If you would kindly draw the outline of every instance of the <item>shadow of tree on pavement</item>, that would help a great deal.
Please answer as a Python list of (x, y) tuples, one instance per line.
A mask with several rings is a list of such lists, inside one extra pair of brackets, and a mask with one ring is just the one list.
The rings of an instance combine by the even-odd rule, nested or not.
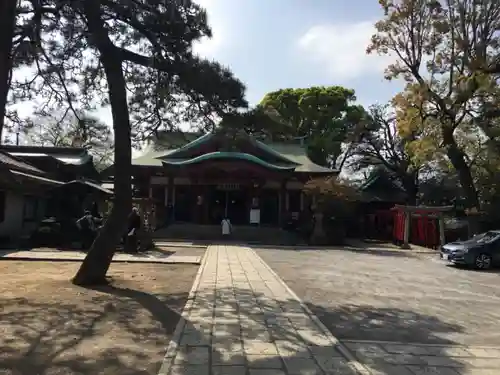
[[(34, 303), (26, 299), (0, 299), (0, 372), (11, 375), (56, 374), (158, 374), (158, 365), (150, 361), (152, 350), (148, 343), (164, 342), (172, 334), (187, 294), (158, 295), (126, 288), (110, 286), (98, 289), (102, 294), (92, 298), (93, 305), (82, 309), (69, 302), (60, 304)], [(299, 302), (293, 299), (278, 299), (247, 289), (226, 288), (214, 290), (201, 289), (190, 303), (180, 344), (180, 350), (170, 375), (208, 375), (209, 365), (214, 369), (212, 375), (223, 374), (222, 367), (235, 366), (232, 374), (245, 373), (245, 367), (268, 369), (274, 374), (280, 374), (279, 369), (294, 369), (293, 374), (308, 374), (319, 366), (328, 374), (353, 374), (353, 362), (341, 355), (339, 348), (305, 312)], [(434, 317), (398, 309), (375, 309), (370, 306), (342, 306), (332, 311), (319, 306), (309, 305), (317, 315), (345, 344), (357, 360), (365, 364), (376, 375), (430, 374), (431, 369), (442, 375), (464, 373), (469, 364), (464, 362), (455, 343), (442, 337), (462, 330), (460, 326), (447, 324)], [(365, 343), (354, 340), (377, 340), (392, 341), (395, 337), (408, 343), (427, 342), (434, 346)], [(144, 309), (158, 324), (154, 326), (139, 318), (138, 313)], [(105, 342), (98, 340), (104, 329), (108, 331)]]
[[(280, 370), (288, 369), (290, 374), (316, 374), (318, 366), (327, 374), (355, 374), (353, 358), (367, 366), (373, 374), (381, 375), (448, 374), (456, 375), (467, 369), (468, 364), (462, 361), (460, 350), (453, 341), (441, 337), (442, 335), (460, 331), (462, 327), (445, 323), (434, 317), (416, 314), (411, 311), (384, 309), (374, 309), (369, 306), (352, 307), (344, 306), (336, 310), (327, 311), (320, 307), (310, 306), (319, 313), (319, 318), (339, 327), (340, 332), (354, 331), (358, 326), (360, 330), (354, 337), (363, 336), (364, 340), (391, 340), (390, 332), (404, 330), (408, 344), (373, 343), (346, 341), (344, 345), (354, 357), (349, 359), (344, 358), (336, 342), (331, 340), (309, 315), (305, 315), (301, 304), (293, 298), (285, 300), (273, 298), (245, 289), (228, 288), (224, 289), (198, 291), (186, 319), (177, 357), (172, 362), (172, 375), (205, 374), (209, 360), (214, 374), (225, 374), (221, 366), (236, 366), (231, 374), (245, 374), (245, 367), (267, 369), (269, 374), (281, 374)], [(424, 346), (413, 343), (424, 337), (435, 345)]]
[[(383, 247), (377, 248), (373, 246), (364, 248), (345, 245), (347, 246), (334, 246), (312, 247), (303, 247), (299, 246), (295, 247), (284, 247), (276, 246), (272, 247), (260, 246), (253, 246), (252, 248), (256, 250), (263, 249), (269, 249), (286, 252), (297, 252), (301, 253), (310, 252), (348, 252), (362, 254), (367, 254), (385, 257), (395, 257), (408, 258), (417, 256), (419, 253), (415, 252), (412, 253), (412, 250), (406, 250), (388, 247)], [(434, 252), (430, 250), (429, 254)]]
[(307, 305), (324, 324), (334, 330), (338, 338), (346, 340), (369, 340), (409, 342), (417, 343), (434, 344), (447, 343), (440, 335), (444, 333), (449, 334), (463, 332), (462, 327), (458, 325), (442, 322), (439, 318), (396, 308), (375, 308), (369, 305), (359, 306), (343, 305), (334, 310), (312, 304)]

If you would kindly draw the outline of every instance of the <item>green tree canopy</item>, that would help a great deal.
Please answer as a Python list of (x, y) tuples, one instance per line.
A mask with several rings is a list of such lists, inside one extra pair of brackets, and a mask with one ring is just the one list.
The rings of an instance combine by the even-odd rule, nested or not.
[(382, 169), (386, 172), (404, 188), (408, 197), (408, 203), (415, 204), (418, 190), (418, 176), (425, 163), (412, 159), (407, 147), (415, 138), (415, 134), (402, 135), (397, 129), (395, 114), (388, 105), (372, 105), (363, 120), (358, 123), (345, 156), (348, 158), (347, 166), (356, 171), (366, 170), (370, 172)]
[[(484, 103), (498, 102), (498, 87), (496, 75), (483, 73), (479, 67), (484, 67), (499, 52), (498, 33), (500, 18), (500, 2), (491, 0), (477, 1), (460, 0), (446, 1), (410, 0), (380, 0), (385, 15), (382, 20), (376, 23), (376, 32), (367, 51), (393, 55), (397, 60), (387, 68), (386, 79), (404, 78), (408, 84), (404, 94), (396, 98), (398, 126), (407, 134), (418, 132), (424, 135), (424, 139), (414, 143), (413, 152), (417, 156), (416, 146), (421, 146), (425, 153), (433, 148), (441, 150), (456, 171), (464, 194), (470, 207), (479, 207), (479, 198), (466, 151), (460, 146), (457, 137), (461, 127), (463, 133), (468, 126), (481, 124), (478, 120)], [(488, 129), (484, 127), (483, 131), (489, 138)]]
[(185, 121), (200, 121), (200, 126), (211, 125), (210, 116), (220, 116), (247, 105), (244, 99), (244, 85), (227, 69), (216, 62), (204, 60), (193, 54), (193, 43), (203, 37), (211, 36), (205, 11), (193, 1), (158, 0), (138, 1), (106, 0), (64, 1), (48, 0), (26, 0), (18, 3), (14, 36), (14, 49), (10, 55), (14, 57), (14, 67), (30, 67), (33, 74), (20, 80), (12, 80), (10, 101), (41, 99), (40, 109), (46, 112), (59, 111), (63, 113), (68, 109), (81, 122), (80, 111), (89, 111), (98, 106), (110, 105), (113, 119), (113, 131), (115, 139), (114, 166), (115, 203), (106, 224), (94, 243), (74, 280), (78, 284), (103, 283), (117, 243), (122, 234), (131, 206), (131, 141), (156, 132), (161, 127), (172, 128)]
[(316, 87), (298, 89), (284, 89), (266, 94), (258, 106), (258, 111), (266, 114), (269, 118), (268, 126), (265, 132), (270, 138), (278, 140), (285, 140), (305, 136), (310, 158), (316, 163), (326, 166), (335, 167), (337, 159), (342, 152), (342, 144), (361, 118), (364, 112), (363, 108), (354, 104), (356, 98), (353, 90), (338, 86)]

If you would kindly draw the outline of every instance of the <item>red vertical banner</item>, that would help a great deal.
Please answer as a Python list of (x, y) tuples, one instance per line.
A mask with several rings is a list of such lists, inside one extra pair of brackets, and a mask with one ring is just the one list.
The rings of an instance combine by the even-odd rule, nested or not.
[[(405, 223), (406, 218), (406, 214), (403, 212), (401, 212), (399, 213), (400, 217), (400, 229), (399, 233), (400, 237), (400, 241), (404, 241)], [(410, 220), (410, 226), (411, 224), (411, 218)]]
[(433, 218), (429, 220), (429, 231), (431, 235), (432, 241), (431, 246), (429, 247), (435, 248), (439, 247), (439, 241), (438, 236), (439, 238), (438, 227), (438, 220), (437, 218)]
[(404, 213), (398, 210), (394, 210), (394, 228), (393, 233), (395, 240), (399, 241), (403, 241), (404, 239)]
[(423, 211), (421, 213), (420, 211), (419, 225), (418, 223), (419, 231), (419, 244), (425, 246), (425, 245), (427, 241), (427, 220), (428, 222), (427, 212)]
[(421, 217), (419, 219), (419, 244), (425, 246), (427, 239), (426, 233), (427, 219), (428, 219), (425, 215), (425, 213), (421, 213)]
[(398, 231), (398, 240), (403, 242), (404, 238), (405, 218), (405, 214), (403, 212), (399, 211), (398, 214), (398, 224), (399, 222)]
[(412, 243), (416, 243), (417, 240), (418, 242), (418, 218), (414, 217), (410, 217), (410, 241), (408, 242)]
[(396, 241), (398, 240), (397, 236), (397, 232), (398, 228), (397, 229), (398, 224), (397, 215), (397, 211), (394, 211), (393, 209), (392, 213), (394, 218), (393, 223), (393, 231), (392, 236), (393, 234), (393, 240)]
[(433, 219), (429, 217), (428, 216), (425, 225), (426, 238), (425, 245), (427, 247), (433, 247), (434, 237), (433, 239), (432, 224)]

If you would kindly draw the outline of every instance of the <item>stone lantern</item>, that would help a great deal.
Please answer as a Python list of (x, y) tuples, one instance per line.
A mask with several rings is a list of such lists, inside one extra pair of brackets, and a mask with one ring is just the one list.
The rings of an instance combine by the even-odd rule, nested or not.
[(311, 206), (313, 214), (314, 220), (314, 226), (310, 240), (311, 244), (316, 245), (324, 245), (328, 243), (327, 237), (324, 231), (323, 222), (323, 217), (324, 215), (319, 204), (316, 196), (314, 196), (312, 206)]

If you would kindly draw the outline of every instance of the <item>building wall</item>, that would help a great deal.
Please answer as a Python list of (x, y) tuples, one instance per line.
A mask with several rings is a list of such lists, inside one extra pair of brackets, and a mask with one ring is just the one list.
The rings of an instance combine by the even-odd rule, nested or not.
[(40, 219), (45, 215), (46, 203), (44, 199), (32, 197), (32, 202), (36, 200), (37, 204), (32, 211), (33, 215), (30, 221), (25, 220), (25, 215), (28, 209), (25, 205), (27, 204), (26, 196), (10, 191), (5, 191), (5, 199), (3, 220), (0, 224), (0, 237), (7, 237), (11, 239), (14, 239), (24, 234), (32, 232), (37, 226)]
[[(162, 185), (167, 186), (169, 181), (168, 177), (160, 176), (151, 176), (150, 181), (150, 185), (156, 185), (154, 186)], [(304, 188), (304, 183), (296, 180), (286, 181), (286, 189), (291, 190), (300, 190)], [(173, 185), (189, 185), (193, 184), (189, 178), (183, 177), (175, 177), (173, 181)], [(264, 188), (271, 188), (278, 189), (282, 186), (280, 181), (267, 180), (265, 184)]]
[(23, 196), (10, 191), (6, 191), (5, 194), (5, 200), (3, 220), (0, 224), (0, 237), (7, 237), (12, 238), (17, 236), (22, 233), (23, 225), (23, 217), (24, 201)]
[[(214, 206), (213, 191), (206, 196), (208, 192), (203, 190), (204, 185), (214, 187), (219, 182), (215, 178), (208, 180), (192, 180), (187, 177), (175, 177), (170, 179), (164, 176), (150, 176), (149, 181), (143, 184), (142, 193), (144, 197), (152, 198), (157, 202), (164, 202), (155, 206), (157, 221), (161, 225), (169, 220), (192, 221), (204, 223), (213, 221), (212, 217), (217, 210)], [(307, 204), (303, 191), (304, 183), (296, 179), (290, 179), (285, 183), (276, 179), (267, 179), (263, 185), (255, 192), (260, 202), (258, 205), (262, 212), (261, 217), (262, 222), (270, 220), (264, 224), (278, 225), (290, 215), (297, 219)], [(252, 194), (251, 188), (248, 184), (243, 183), (241, 187), (248, 191), (247, 203), (244, 209), (251, 213), (250, 201)], [(191, 207), (196, 200), (196, 193), (203, 198), (202, 208), (198, 209)], [(218, 185), (220, 191), (232, 190), (233, 183), (222, 183)], [(235, 184), (239, 185), (236, 179)]]

